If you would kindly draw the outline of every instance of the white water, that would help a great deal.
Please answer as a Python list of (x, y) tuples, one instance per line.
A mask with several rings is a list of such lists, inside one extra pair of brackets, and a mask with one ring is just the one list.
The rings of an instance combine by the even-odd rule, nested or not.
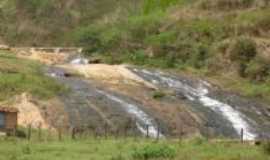
[(75, 58), (77, 59), (73, 59), (70, 63), (75, 65), (84, 64), (89, 64), (89, 60), (84, 58)]
[(240, 135), (241, 133), (241, 129), (245, 130), (244, 131), (244, 137), (242, 137), (246, 140), (253, 140), (257, 137), (255, 133), (252, 132), (249, 125), (245, 120), (243, 115), (239, 112), (229, 105), (212, 98), (208, 96), (209, 89), (208, 91), (207, 86), (208, 88), (210, 84), (209, 84), (203, 81), (201, 82), (200, 83), (198, 88), (193, 87), (188, 84), (184, 84), (183, 82), (174, 79), (156, 72), (150, 72), (146, 70), (142, 70), (143, 73), (151, 77), (156, 77), (160, 79), (160, 81), (155, 80), (151, 80), (156, 84), (160, 83), (165, 84), (169, 87), (176, 90), (181, 91), (189, 100), (193, 101), (197, 101), (203, 105), (204, 106), (209, 108), (215, 112), (219, 113), (232, 123), (232, 125), (236, 132)]
[[(139, 122), (136, 122), (136, 125), (139, 130), (145, 135), (147, 135), (147, 129), (144, 127), (148, 125), (148, 132), (149, 136), (154, 138), (158, 136), (158, 131), (154, 124), (153, 125), (153, 120), (151, 119), (149, 115), (146, 114), (146, 113), (139, 109), (139, 107), (133, 104), (128, 103), (117, 97), (109, 94), (102, 91), (98, 90), (99, 93), (116, 102), (120, 104), (128, 113), (132, 115), (141, 122), (145, 124), (144, 125), (143, 127)], [(164, 136), (160, 133), (159, 136), (162, 137)]]

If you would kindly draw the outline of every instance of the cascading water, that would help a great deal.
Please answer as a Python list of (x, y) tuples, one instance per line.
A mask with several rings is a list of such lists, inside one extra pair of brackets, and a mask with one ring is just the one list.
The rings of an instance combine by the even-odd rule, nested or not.
[(180, 80), (175, 77), (166, 75), (160, 72), (144, 70), (145, 69), (141, 70), (135, 68), (131, 68), (132, 71), (146, 80), (147, 80), (156, 85), (169, 88), (174, 90), (182, 95), (183, 95), (190, 101), (201, 104), (201, 105), (210, 109), (216, 113), (219, 114), (232, 124), (232, 126), (236, 132), (240, 135), (242, 129), (245, 131), (243, 137), (246, 140), (254, 140), (257, 136), (251, 129), (251, 127), (246, 120), (246, 117), (238, 111), (229, 105), (219, 101), (209, 96), (209, 91), (208, 87), (211, 85), (204, 81), (198, 82), (200, 84), (195, 87), (191, 84), (186, 79)]
[(122, 107), (126, 109), (127, 113), (134, 116), (135, 117), (137, 121), (136, 124), (139, 130), (145, 135), (147, 134), (147, 130), (146, 126), (148, 126), (148, 133), (150, 137), (154, 137), (154, 138), (158, 136), (162, 137), (164, 136), (160, 133), (157, 132), (159, 132), (155, 126), (153, 120), (154, 119), (151, 119), (149, 115), (148, 115), (137, 106), (133, 104), (131, 104), (115, 96), (109, 94), (103, 91), (101, 91), (99, 90), (98, 92), (103, 95), (112, 100), (119, 103)]
[[(155, 121), (138, 106), (130, 100), (126, 100), (125, 96), (118, 96), (108, 92), (104, 90), (96, 89), (98, 88), (93, 87), (82, 79), (69, 77), (65, 77), (65, 72), (63, 69), (50, 67), (52, 68), (48, 72), (47, 70), (48, 75), (55, 78), (65, 84), (72, 89), (73, 94), (71, 99), (65, 99), (68, 107), (67, 109), (70, 113), (72, 117), (74, 117), (73, 112), (75, 112), (73, 105), (70, 101), (75, 101), (75, 104), (85, 104), (93, 108), (89, 102), (91, 102), (90, 98), (92, 97), (92, 101), (107, 101), (105, 108), (117, 108), (121, 107), (124, 111), (130, 115), (130, 117), (135, 117), (136, 121), (136, 125), (138, 129), (142, 134), (147, 135), (154, 138), (158, 136), (160, 137), (164, 137), (157, 128)], [(75, 65), (81, 65), (88, 64), (88, 60), (84, 58), (76, 58), (72, 60), (71, 59), (70, 64)], [(79, 114), (83, 114), (83, 106)], [(79, 119), (88, 119), (86, 117)], [(81, 108), (77, 106), (77, 110)], [(119, 109), (117, 112), (120, 113)]]
[(89, 64), (89, 60), (85, 58), (79, 57), (77, 58), (76, 58), (72, 60), (71, 60), (70, 64), (76, 64), (74, 65), (78, 64), (76, 65), (83, 64), (81, 65), (88, 64)]

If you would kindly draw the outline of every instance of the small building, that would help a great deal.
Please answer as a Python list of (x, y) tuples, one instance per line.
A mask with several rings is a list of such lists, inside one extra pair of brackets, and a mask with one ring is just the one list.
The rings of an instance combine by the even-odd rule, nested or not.
[(4, 107), (0, 106), (0, 132), (8, 133), (6, 134), (12, 133), (16, 130), (17, 126), (18, 114), (18, 109), (9, 107)]

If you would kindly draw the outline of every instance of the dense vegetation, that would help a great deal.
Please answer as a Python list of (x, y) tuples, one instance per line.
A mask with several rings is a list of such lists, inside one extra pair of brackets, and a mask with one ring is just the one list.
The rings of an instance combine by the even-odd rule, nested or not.
[(246, 95), (259, 98), (263, 98), (270, 101), (270, 57), (268, 52), (270, 41), (269, 42), (270, 20), (270, 11), (269, 2), (265, 0), (193, 0), (158, 1), (146, 0), (138, 13), (123, 17), (104, 23), (84, 25), (74, 33), (78, 43), (86, 48), (86, 53), (103, 57), (107, 63), (132, 63), (138, 65), (144, 65), (154, 67), (169, 68), (173, 68), (206, 76), (216, 81), (229, 89), (236, 90)]
[(269, 49), (270, 13), (269, 0), (144, 0), (140, 1), (114, 0), (103, 0), (99, 1), (91, 0), (46, 0), (42, 1), (30, 0), (0, 0), (0, 15), (3, 19), (0, 23), (0, 35), (8, 44), (25, 45), (72, 45), (83, 46), (87, 55), (101, 57), (106, 63), (129, 63), (153, 67), (170, 68), (206, 76), (218, 84), (230, 90), (238, 91), (245, 95), (264, 99), (270, 102), (270, 62)]
[(82, 160), (137, 160), (152, 160), (156, 159), (163, 160), (208, 160), (212, 159), (219, 160), (242, 160), (240, 159), (249, 160), (267, 160), (269, 157), (269, 152), (261, 146), (245, 145), (239, 143), (223, 142), (208, 142), (202, 139), (187, 140), (180, 142), (167, 140), (167, 141), (156, 142), (144, 139), (136, 140), (130, 138), (116, 139), (97, 139), (89, 138), (91, 139), (75, 140), (77, 141), (68, 140), (58, 141), (54, 140), (49, 142), (45, 141), (41, 143), (40, 142), (19, 140), (14, 139), (8, 140), (0, 140), (0, 160), (46, 160), (50, 159), (59, 160), (73, 160), (74, 158)]
[[(98, 0), (100, 1), (92, 0), (41, 0), (43, 1), (35, 0), (0, 0), (0, 15), (1, 19), (0, 26), (0, 37), (6, 42), (12, 45), (34, 46), (37, 45), (42, 46), (51, 45), (55, 46), (68, 45), (74, 45), (71, 32), (81, 25), (93, 23), (101, 19), (105, 15), (112, 13), (113, 11), (122, 12), (120, 6), (124, 5), (126, 10), (130, 11), (135, 9), (129, 7), (132, 3), (132, 7), (138, 3), (139, 1), (134, 2), (130, 0)], [(112, 18), (118, 14), (116, 12), (115, 15), (108, 15), (108, 17)]]
[(41, 65), (35, 62), (30, 61), (16, 58), (14, 55), (0, 52), (0, 91), (1, 89), (0, 96), (0, 100), (5, 100), (13, 96), (26, 92), (30, 93), (38, 98), (49, 98), (55, 96), (60, 93), (66, 90), (63, 86), (57, 83), (52, 79), (49, 78), (43, 74), (41, 69)]

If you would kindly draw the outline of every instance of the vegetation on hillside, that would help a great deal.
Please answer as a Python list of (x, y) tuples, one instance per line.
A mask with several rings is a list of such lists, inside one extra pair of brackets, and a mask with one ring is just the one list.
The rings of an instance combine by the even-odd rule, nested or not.
[[(106, 15), (111, 18), (116, 17), (124, 10), (132, 11), (140, 1), (122, 0), (46, 0), (0, 0), (0, 15), (1, 19), (0, 26), (0, 40), (2, 40), (10, 45), (23, 46), (69, 46), (74, 45), (72, 35), (71, 33), (75, 27), (87, 24), (94, 23), (98, 20)], [(120, 8), (120, 6), (125, 6), (124, 8)]]
[(144, 65), (152, 67), (171, 68), (181, 69), (183, 71), (193, 72), (205, 75), (209, 77), (220, 77), (219, 81), (225, 83), (221, 85), (230, 86), (229, 89), (240, 90), (246, 95), (270, 100), (270, 57), (267, 51), (270, 43), (268, 35), (270, 28), (270, 8), (267, 0), (197, 0), (189, 1), (185, 0), (165, 1), (158, 1), (146, 0), (143, 5), (141, 11), (135, 14), (131, 14), (126, 17), (104, 23), (85, 25), (76, 30), (75, 35), (78, 43), (86, 48), (85, 52), (91, 55), (97, 55), (103, 57), (107, 63), (132, 63), (138, 65)]
[(0, 96), (0, 100), (5, 100), (13, 96), (26, 92), (30, 93), (38, 98), (42, 98), (44, 99), (52, 97), (66, 90), (66, 88), (43, 74), (41, 69), (41, 65), (36, 62), (34, 62), (27, 60), (20, 59), (11, 54), (0, 52), (0, 91), (1, 89)]
[(112, 0), (91, 1), (85, 0), (46, 0), (42, 1), (30, 0), (0, 0), (0, 15), (3, 19), (0, 23), (0, 37), (9, 44), (26, 45), (71, 45), (84, 46), (86, 55), (102, 57), (106, 63), (128, 63), (153, 67), (170, 68), (194, 73), (206, 76), (210, 79), (214, 78), (221, 86), (225, 86), (230, 90), (239, 90), (245, 95), (265, 99), (270, 102), (270, 57), (268, 52), (270, 43), (269, 37), (270, 25), (270, 5), (269, 0), (152, 0), (132, 1), (122, 0), (118, 1)]

